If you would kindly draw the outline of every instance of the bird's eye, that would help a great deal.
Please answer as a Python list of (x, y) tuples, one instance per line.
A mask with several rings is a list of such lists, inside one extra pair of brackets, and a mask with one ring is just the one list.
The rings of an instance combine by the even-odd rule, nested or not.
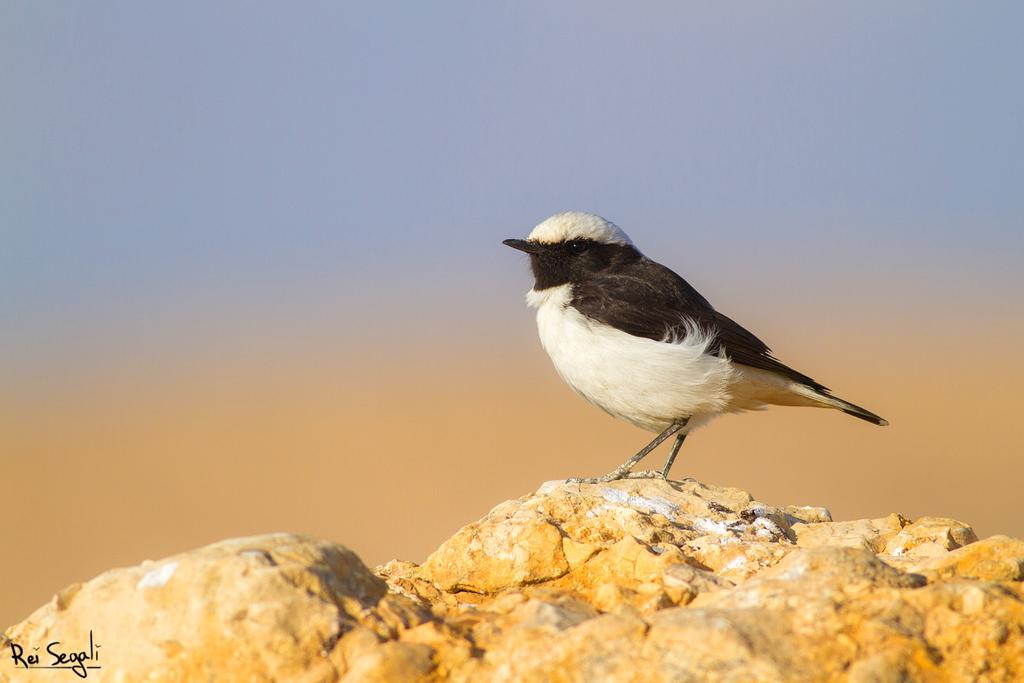
[(589, 243), (584, 240), (573, 240), (567, 243), (568, 248), (571, 253), (577, 255), (586, 252), (589, 248)]

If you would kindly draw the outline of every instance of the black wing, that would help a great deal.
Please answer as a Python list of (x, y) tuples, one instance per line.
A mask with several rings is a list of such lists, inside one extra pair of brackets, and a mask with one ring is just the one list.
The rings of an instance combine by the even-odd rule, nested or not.
[(571, 305), (587, 317), (609, 325), (635, 336), (661, 341), (685, 338), (688, 323), (716, 333), (708, 352), (717, 353), (723, 350), (726, 356), (738, 363), (777, 373), (819, 391), (828, 392), (827, 388), (809, 377), (785, 365), (773, 356), (769, 347), (753, 334), (712, 307), (708, 301), (672, 270), (646, 258), (616, 273), (604, 275), (574, 284)]

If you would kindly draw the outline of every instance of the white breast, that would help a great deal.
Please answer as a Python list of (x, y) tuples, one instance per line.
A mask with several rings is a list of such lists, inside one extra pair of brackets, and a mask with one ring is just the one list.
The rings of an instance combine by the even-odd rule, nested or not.
[(712, 338), (697, 329), (676, 344), (637, 337), (585, 317), (569, 305), (572, 285), (566, 285), (528, 293), (527, 302), (537, 309), (538, 328), (542, 345), (551, 358), (560, 376), (579, 394), (608, 413), (649, 431), (660, 432), (677, 419), (691, 417), (690, 428), (729, 408), (731, 401), (730, 389), (735, 373), (732, 363), (727, 359), (705, 353)]

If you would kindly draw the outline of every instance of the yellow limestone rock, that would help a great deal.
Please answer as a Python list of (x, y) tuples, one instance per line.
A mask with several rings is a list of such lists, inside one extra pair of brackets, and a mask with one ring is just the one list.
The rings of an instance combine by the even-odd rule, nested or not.
[(953, 550), (977, 541), (977, 537), (970, 527), (956, 520), (947, 518), (923, 517), (905, 526), (894, 536), (888, 540), (884, 548), (884, 553), (893, 556), (910, 556), (929, 557), (942, 556), (947, 551)]
[(799, 523), (794, 526), (797, 545), (804, 548), (811, 548), (821, 546), (840, 546), (862, 548), (875, 552), (881, 552), (891, 540), (901, 532), (907, 521), (897, 514), (892, 514), (887, 517), (878, 519), (803, 524)]
[[(850, 681), (1024, 681), (1024, 541), (999, 536), (978, 541), (968, 525), (946, 518), (907, 519), (897, 514), (837, 523), (823, 507), (766, 505), (740, 490), (693, 481), (629, 480), (591, 486), (551, 481), (530, 495), (501, 504), (445, 541), (422, 565), (394, 560), (370, 573), (348, 549), (325, 541), (288, 535), (235, 539), (152, 563), (112, 571), (59, 592), (51, 602), (8, 631), (1, 647), (61, 640), (80, 643), (91, 628), (103, 644), (103, 680), (402, 681)], [(23, 671), (0, 666), (0, 680), (26, 680)]]
[(955, 578), (974, 579), (985, 581), (998, 581), (1019, 582), (1024, 580), (1024, 541), (1003, 536), (994, 536), (957, 549), (942, 556), (930, 558), (914, 567), (915, 571), (931, 579), (951, 579)]
[[(225, 541), (156, 562), (106, 572), (88, 582), (71, 586), (4, 635), (11, 642), (27, 650), (54, 642), (88, 646), (90, 630), (99, 649), (100, 680), (149, 681), (206, 680), (217, 676), (237, 680), (334, 681), (350, 669), (397, 671), (424, 675), (432, 667), (429, 653), (415, 652), (382, 668), (376, 661), (399, 630), (429, 618), (429, 611), (407, 599), (390, 594), (385, 583), (369, 571), (354, 553), (340, 545), (295, 535), (281, 534)], [(9, 659), (10, 644), (5, 642), (0, 680), (31, 680)], [(38, 677), (51, 672), (33, 672)]]
[[(511, 586), (528, 585), (561, 577), (570, 570), (559, 528), (541, 517), (517, 513), (515, 517), (495, 519), (483, 532), (475, 525), (469, 525), (444, 544), (428, 559), (424, 569), (437, 587), (449, 591), (459, 590), (480, 593), (492, 593)], [(570, 556), (578, 561), (577, 547), (570, 549)]]

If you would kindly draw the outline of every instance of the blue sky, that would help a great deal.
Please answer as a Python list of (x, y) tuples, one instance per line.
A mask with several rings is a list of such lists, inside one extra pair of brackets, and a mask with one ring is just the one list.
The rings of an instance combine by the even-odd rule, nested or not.
[(522, 263), (500, 246), (500, 238), (521, 235), (549, 213), (569, 208), (596, 211), (620, 223), (647, 252), (678, 268), (713, 299), (738, 300), (765, 281), (822, 298), (861, 287), (902, 307), (937, 296), (957, 305), (1008, 296), (1020, 303), (1024, 241), (1024, 90), (1021, 85), (1023, 11), (1018, 3), (550, 3), (10, 3), (0, 5), (0, 285), (0, 321), (17, 364), (46, 363), (76, 354), (78, 344), (113, 345), (145, 328), (200, 335), (203, 316), (239, 310), (272, 326), (334, 311), (343, 326), (385, 317), (450, 315), (464, 299), (474, 311), (519, 309), (528, 282)]

